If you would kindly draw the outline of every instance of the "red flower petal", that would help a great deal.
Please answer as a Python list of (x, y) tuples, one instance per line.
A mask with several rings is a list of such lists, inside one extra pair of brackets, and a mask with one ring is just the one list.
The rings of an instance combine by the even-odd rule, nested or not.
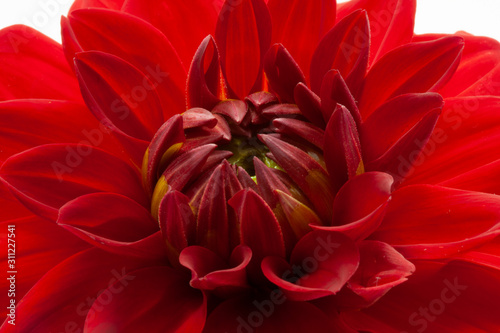
[(220, 165), (214, 171), (209, 179), (202, 196), (198, 212), (197, 227), (197, 239), (196, 243), (213, 251), (223, 258), (229, 257), (230, 251), (229, 229), (225, 190), (224, 189), (224, 179), (226, 170), (224, 166)]
[[(174, 48), (161, 32), (151, 25), (136, 17), (123, 13), (110, 10), (98, 9), (87, 9), (72, 12), (69, 16), (70, 23), (78, 42), (85, 51), (96, 50), (112, 54), (129, 62), (143, 72), (155, 86), (160, 97), (165, 117), (167, 119), (174, 114), (183, 112), (185, 108), (185, 99), (184, 95), (186, 82), (186, 69), (181, 63)], [(117, 25), (121, 29), (115, 29)], [(142, 45), (138, 49), (137, 45)]]
[(121, 160), (97, 148), (80, 144), (55, 144), (41, 146), (13, 156), (2, 165), (0, 172), (2, 180), (8, 184), (18, 198), (30, 209), (36, 213), (52, 220), (57, 220), (57, 210), (67, 202), (79, 196), (96, 192), (112, 192), (124, 195), (147, 207), (147, 200), (142, 189), (137, 173), (127, 164)]
[(344, 3), (338, 5), (338, 12), (337, 16), (339, 20), (357, 9), (364, 9), (367, 11), (370, 24), (371, 44), (370, 49), (370, 65), (379, 60), (382, 56), (391, 50), (410, 41), (413, 35), (413, 31), (416, 8), (416, 0), (393, 0), (389, 1), (379, 0), (357, 0)]
[(455, 181), (460, 181), (460, 177), (469, 172), (473, 173), (465, 177), (476, 177), (477, 182), (471, 189), (487, 189), (490, 185), (494, 186), (496, 178), (484, 172), (490, 169), (486, 166), (500, 159), (500, 133), (499, 128), (500, 114), (498, 110), (500, 106), (500, 99), (496, 97), (471, 97), (457, 98), (446, 100), (441, 116), (429, 141), (423, 148), (423, 156), (417, 159), (401, 161), (403, 167), (407, 168), (409, 163), (414, 164), (414, 170), (410, 170), (409, 183), (426, 183), (437, 184), (458, 177)]
[(294, 103), (294, 89), (297, 84), (305, 82), (305, 78), (300, 68), (287, 50), (280, 44), (276, 44), (268, 50), (264, 59), (264, 69), (271, 88), (280, 98), (283, 103)]
[(0, 100), (18, 99), (27, 98), (34, 99), (39, 98), (81, 101), (77, 83), (70, 69), (66, 63), (62, 47), (54, 41), (34, 29), (20, 25), (16, 25), (0, 30)]
[(30, 100), (17, 100), (0, 102), (0, 139), (2, 146), (0, 153), (0, 163), (12, 155), (39, 145), (60, 142), (70, 142), (96, 146), (111, 152), (116, 152), (120, 149), (109, 134), (109, 129), (102, 125), (91, 115), (86, 107), (76, 103), (65, 101), (28, 99)]
[(180, 192), (173, 190), (167, 192), (164, 196), (159, 207), (158, 219), (163, 238), (167, 246), (167, 254), (171, 264), (175, 267), (179, 266), (179, 262), (178, 258), (181, 251), (189, 245), (194, 243), (196, 238), (196, 223), (195, 216), (189, 202), (189, 198)]
[(347, 331), (339, 330), (336, 322), (337, 316), (327, 315), (318, 308), (311, 304), (306, 302), (299, 302), (287, 301), (286, 297), (278, 290), (274, 290), (269, 295), (253, 298), (233, 299), (226, 301), (220, 305), (209, 315), (205, 328), (204, 333), (239, 332), (271, 333), (280, 332), (306, 332), (329, 333), (333, 332), (344, 333), (350, 333), (353, 331)]
[(352, 307), (356, 308), (369, 306), (386, 294), (392, 288), (406, 281), (408, 277), (415, 271), (415, 267), (412, 263), (408, 261), (398, 252), (388, 244), (376, 241), (363, 241), (358, 244), (360, 255), (360, 264), (358, 269), (348, 283), (348, 288), (340, 292), (338, 302), (343, 306)]
[(361, 125), (361, 116), (356, 102), (343, 78), (338, 70), (330, 70), (324, 77), (322, 83), (320, 92), (321, 102), (321, 111), (327, 124), (338, 104), (340, 104), (346, 108), (351, 114), (357, 126)]
[(143, 183), (146, 190), (149, 194), (153, 193), (154, 187), (161, 173), (163, 173), (165, 167), (163, 164), (172, 158), (179, 150), (186, 139), (183, 130), (183, 118), (179, 115), (175, 115), (168, 119), (157, 131), (144, 155), (143, 160), (142, 169)]
[(280, 287), (286, 297), (292, 300), (304, 301), (316, 299), (324, 296), (336, 294), (353, 275), (359, 265), (359, 255), (357, 247), (351, 239), (341, 233), (326, 231), (314, 231), (301, 238), (292, 252), (289, 265), (283, 258), (273, 257), (265, 258), (262, 263), (262, 269), (266, 277), (272, 282)]
[(236, 96), (241, 99), (253, 92), (262, 89), (262, 77), (263, 58), (270, 45), (271, 39), (269, 32), (271, 29), (271, 19), (265, 3), (261, 0), (243, 0), (235, 4), (227, 0), (221, 10), (217, 24), (215, 37), (220, 53), (223, 71), (231, 92)]
[(407, 94), (396, 97), (383, 104), (368, 117), (363, 123), (361, 127), (360, 132), (363, 149), (363, 156), (366, 162), (370, 162), (376, 159), (382, 155), (416, 124), (427, 113), (437, 109), (441, 109), (444, 103), (442, 98), (439, 94), (433, 93), (426, 93), (422, 94)]
[[(500, 79), (500, 67), (497, 62), (500, 56), (500, 43), (493, 39), (485, 37), (477, 37), (464, 32), (459, 32), (455, 34), (465, 39), (465, 46), (462, 54), (462, 58), (456, 72), (450, 80), (439, 92), (443, 97), (466, 96), (491, 95), (498, 95), (500, 91), (498, 82)], [(432, 40), (446, 36), (439, 34), (429, 34), (427, 35), (414, 36), (413, 41), (419, 41)]]
[(498, 270), (487, 269), (471, 264), (454, 262), (438, 270), (428, 264), (419, 264), (415, 274), (410, 277), (408, 281), (396, 287), (381, 299), (366, 310), (342, 313), (341, 315), (354, 329), (364, 331), (395, 333), (420, 331), (445, 333), (466, 332), (494, 332), (498, 330), (498, 311), (497, 304), (500, 293), (497, 287), (500, 282), (500, 275)]
[(359, 90), (367, 68), (370, 43), (370, 35), (367, 15), (365, 11), (355, 11), (336, 24), (321, 41), (316, 50), (312, 58), (311, 65), (311, 88), (319, 94), (324, 75), (330, 70), (333, 69), (339, 70), (341, 76), (345, 78), (348, 86), (354, 93)]
[(281, 228), (272, 211), (262, 198), (252, 190), (246, 189), (237, 193), (234, 197), (229, 200), (229, 205), (235, 210), (238, 217), (240, 225), (241, 243), (248, 246), (252, 249), (253, 256), (250, 268), (253, 271), (249, 273), (256, 277), (260, 276), (260, 262), (267, 256), (274, 256), (285, 257), (285, 247)]
[(211, 290), (220, 295), (230, 296), (233, 292), (248, 288), (246, 273), (246, 268), (250, 261), (252, 256), (252, 252), (250, 248), (244, 245), (240, 245), (233, 250), (228, 263), (213, 252), (205, 248), (197, 246), (191, 246), (183, 250), (179, 259), (182, 265), (191, 270), (192, 277), (190, 284), (193, 288), (204, 290)]
[(387, 100), (398, 95), (409, 93), (420, 93), (439, 90), (451, 77), (459, 64), (464, 42), (461, 37), (447, 37), (434, 41), (415, 43), (402, 46), (388, 53), (371, 68), (365, 80), (364, 87), (359, 102), (359, 107), (364, 120), (378, 107)]
[[(94, 301), (85, 321), (85, 332), (116, 332), (133, 333), (141, 331), (152, 332), (202, 332), (207, 312), (206, 305), (206, 300), (202, 293), (190, 288), (183, 275), (168, 267), (148, 267), (131, 273), (113, 284), (109, 284), (107, 289)], [(112, 300), (108, 300), (111, 294)]]
[(382, 223), (376, 232), (372, 234), (371, 238), (385, 242), (393, 246), (407, 258), (429, 259), (450, 257), (473, 247), (484, 243), (500, 234), (500, 198), (494, 195), (457, 190), (427, 185), (415, 185), (401, 188), (393, 193), (393, 198), (389, 205)]
[(315, 207), (316, 211), (323, 221), (330, 221), (332, 212), (333, 193), (330, 184), (328, 175), (323, 167), (305, 152), (294, 146), (270, 135), (259, 135), (259, 139), (265, 143), (273, 154), (276, 161), (288, 174), (293, 180), (307, 196)]
[[(102, 308), (107, 308), (112, 304), (108, 301), (95, 303), (95, 299), (110, 285), (115, 286), (114, 292), (102, 294), (101, 301), (106, 295), (116, 300), (128, 289), (132, 289), (130, 284), (139, 277), (129, 273), (139, 268), (159, 264), (153, 261), (144, 259), (136, 260), (126, 257), (113, 255), (97, 249), (91, 249), (72, 256), (47, 272), (17, 305), (16, 314), (24, 320), (16, 321), (16, 326), (9, 325), (6, 320), (0, 330), (5, 331), (9, 327), (13, 327), (15, 331), (34, 332), (64, 332), (68, 327), (73, 328), (83, 327), (85, 319), (93, 305)], [(99, 315), (94, 306), (93, 316)], [(122, 281), (119, 285), (115, 285), (118, 279)], [(135, 298), (131, 299), (136, 302)]]
[(158, 225), (147, 209), (127, 197), (111, 193), (94, 193), (76, 198), (60, 208), (57, 223), (80, 238), (101, 249), (123, 255), (163, 257), (165, 252), (159, 234), (153, 235), (158, 232)]
[(72, 5), (70, 11), (71, 12), (78, 9), (89, 8), (95, 7), (96, 8), (104, 8), (116, 10), (120, 10), (125, 0), (75, 0)]
[(413, 163), (423, 154), (423, 150), (425, 146), (430, 140), (431, 136), (441, 112), (440, 107), (430, 111), (420, 120), (391, 147), (381, 156), (376, 160), (366, 163), (366, 170), (376, 170), (386, 172), (394, 176), (397, 183), (401, 183), (403, 179), (407, 174), (412, 172)]
[(497, 270), (500, 268), (500, 237), (496, 237), (494, 240), (484, 245), (459, 255), (460, 260), (468, 261), (480, 265), (487, 266), (493, 268)]
[(117, 57), (107, 53), (91, 51), (77, 54), (75, 58), (75, 71), (80, 83), (82, 94), (89, 108), (100, 122), (110, 123), (125, 134), (141, 140), (150, 141), (153, 136), (164, 121), (161, 104), (154, 84), (143, 74), (129, 63)]
[(294, 94), (294, 99), (301, 112), (308, 120), (314, 124), (319, 127), (324, 128), (326, 124), (324, 121), (323, 115), (321, 109), (321, 102), (320, 98), (305, 85), (300, 83), (295, 87)]
[(334, 188), (334, 190), (338, 190), (346, 181), (364, 172), (364, 166), (361, 154), (361, 146), (358, 133), (355, 122), (351, 114), (344, 106), (340, 105), (331, 116), (325, 131), (325, 161), (328, 172)]
[(282, 43), (290, 52), (293, 58), (295, 59), (307, 78), (309, 78), (309, 68), (314, 50), (323, 36), (333, 27), (335, 20), (336, 7), (334, 1), (324, 0), (295, 0), (291, 1), (283, 0), (269, 0), (268, 5), (272, 17), (273, 29), (273, 43)]
[(215, 107), (220, 100), (225, 98), (227, 94), (224, 79), (222, 75), (220, 61), (219, 52), (214, 40), (211, 36), (207, 36), (202, 42), (193, 57), (188, 75), (187, 86), (187, 102), (188, 108), (198, 107), (202, 107), (210, 110)]
[(351, 179), (339, 190), (334, 203), (333, 221), (332, 226), (313, 226), (313, 229), (322, 230), (339, 231), (355, 240), (363, 239), (367, 237), (379, 227), (385, 212), (386, 207), (391, 195), (394, 180), (390, 175), (379, 172), (367, 172)]
[[(88, 248), (88, 244), (82, 241), (54, 223), (33, 215), (11, 220), (4, 214), (5, 210), (2, 202), (2, 221), (0, 225), (6, 232), (1, 233), (0, 238), (1, 244), (7, 244), (7, 229), (9, 225), (16, 225), (15, 237), (16, 245), (16, 264), (18, 268), (16, 279), (16, 300), (21, 300), (24, 296), (36, 283), (45, 274), (56, 265), (76, 253)], [(9, 290), (10, 281), (4, 278), (0, 283), (0, 287), (4, 290)], [(8, 258), (5, 254), (1, 259), (1, 265), (8, 267)], [(2, 309), (0, 312), (1, 316), (6, 316), (6, 310)]]
[[(190, 64), (194, 54), (199, 45), (204, 38), (215, 31), (216, 21), (222, 5), (222, 1), (191, 0), (189, 4), (173, 0), (162, 0), (153, 2), (140, 0), (126, 0), (122, 8), (123, 11), (132, 14), (149, 22), (163, 33), (172, 44), (186, 67)], [(219, 15), (226, 15), (224, 11)]]

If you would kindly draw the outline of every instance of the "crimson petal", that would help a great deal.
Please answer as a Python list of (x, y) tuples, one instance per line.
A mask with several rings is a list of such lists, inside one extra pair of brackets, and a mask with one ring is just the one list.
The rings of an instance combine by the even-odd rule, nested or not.
[(211, 251), (205, 248), (197, 246), (192, 246), (183, 250), (179, 259), (181, 264), (185, 267), (191, 270), (192, 278), (190, 284), (193, 288), (215, 291), (219, 295), (227, 295), (235, 291), (248, 288), (246, 276), (246, 268), (250, 261), (252, 256), (252, 252), (250, 248), (244, 245), (239, 245), (233, 250), (228, 263)]
[[(219, 53), (218, 49), (212, 36), (207, 36), (202, 42), (193, 57), (188, 75), (187, 84), (187, 93), (186, 95), (188, 108), (199, 107), (210, 109), (214, 108), (217, 103), (227, 95), (226, 88), (224, 80), (222, 76)], [(210, 59), (209, 65), (207, 67), (207, 59)]]
[[(363, 90), (359, 100), (359, 107), (364, 120), (378, 107), (385, 101), (395, 96), (407, 93), (420, 93), (439, 90), (451, 77), (459, 64), (464, 43), (463, 38), (454, 36), (439, 39), (435, 41), (412, 43), (402, 46), (388, 53), (371, 68), (366, 78)], [(380, 84), (384, 81), (388, 84)]]
[(283, 103), (294, 103), (294, 90), (296, 85), (300, 83), (305, 83), (305, 78), (299, 66), (284, 47), (280, 44), (277, 44), (269, 49), (264, 59), (264, 69), (271, 88), (280, 98)]
[(289, 51), (298, 64), (304, 71), (305, 76), (309, 78), (309, 68), (314, 50), (323, 36), (332, 28), (335, 22), (336, 6), (335, 1), (325, 0), (295, 0), (291, 1), (283, 0), (271, 0), (267, 3), (271, 14), (273, 26), (273, 42), (278, 43), (282, 43)]
[[(133, 272), (112, 284), (95, 300), (85, 320), (85, 332), (118, 332), (131, 333), (140, 331), (155, 332), (201, 332), (203, 328), (207, 311), (206, 306), (206, 298), (200, 292), (190, 288), (185, 279), (184, 275), (168, 267), (149, 267)], [(112, 302), (107, 298), (112, 294)]]
[[(124, 195), (147, 207), (147, 201), (139, 181), (139, 176), (130, 166), (123, 161), (97, 148), (80, 144), (54, 144), (41, 146), (10, 157), (0, 168), (1, 179), (6, 182), (17, 197), (31, 210), (37, 214), (53, 220), (57, 219), (58, 209), (67, 202), (79, 196), (96, 192), (112, 192)], [(115, 182), (118, 178), (121, 182)]]
[(426, 114), (431, 111), (442, 108), (444, 103), (442, 98), (439, 94), (433, 93), (425, 93), (421, 94), (407, 94), (396, 97), (383, 104), (368, 117), (363, 123), (360, 130), (361, 139), (363, 147), (363, 153), (364, 159), (368, 162), (372, 161), (379, 157), (389, 149), (393, 145), (408, 131)]
[(341, 325), (336, 315), (330, 314), (326, 314), (317, 307), (307, 302), (299, 302), (287, 301), (286, 297), (278, 290), (273, 290), (270, 294), (256, 297), (237, 298), (225, 301), (212, 311), (208, 317), (204, 333), (237, 332), (247, 332), (264, 333), (287, 332), (293, 333), (306, 332), (329, 333), (333, 332), (344, 333), (353, 333), (353, 330), (340, 330)]
[(330, 221), (332, 212), (333, 195), (328, 175), (323, 167), (305, 152), (294, 146), (284, 141), (269, 135), (259, 135), (260, 140), (264, 142), (271, 151), (278, 164), (283, 168), (307, 196), (310, 199), (323, 221)]
[(0, 75), (1, 79), (0, 90), (0, 100), (4, 100), (28, 98), (58, 99), (63, 100), (82, 101), (79, 93), (77, 83), (70, 68), (66, 63), (64, 54), (61, 46), (51, 39), (30, 27), (19, 25), (14, 25), (0, 31)]
[(324, 121), (323, 115), (321, 109), (321, 101), (319, 97), (313, 92), (303, 83), (299, 83), (295, 88), (294, 93), (294, 99), (301, 112), (310, 122), (319, 127), (324, 128), (326, 124)]
[(83, 105), (67, 101), (48, 100), (26, 99), (0, 102), (0, 139), (2, 146), (0, 153), (0, 163), (10, 156), (20, 152), (40, 145), (59, 142), (79, 143), (96, 146), (110, 152), (117, 152), (119, 148), (109, 133), (109, 129), (97, 121), (89, 112), (87, 108)]
[(357, 247), (351, 239), (341, 233), (326, 231), (313, 231), (302, 238), (297, 244), (292, 253), (289, 265), (283, 258), (269, 257), (262, 262), (262, 269), (266, 277), (272, 282), (279, 286), (287, 298), (296, 301), (307, 301), (330, 295), (336, 294), (353, 275), (359, 265), (359, 255)]
[(348, 283), (348, 288), (341, 291), (338, 296), (338, 301), (341, 306), (358, 308), (370, 306), (388, 292), (394, 287), (406, 281), (408, 277), (415, 271), (415, 266), (389, 245), (385, 243), (376, 241), (361, 241), (358, 245), (360, 253), (360, 264), (358, 269)]
[(240, 222), (240, 232), (242, 244), (249, 246), (252, 250), (253, 254), (252, 261), (250, 265), (251, 275), (258, 279), (260, 275), (260, 264), (263, 258), (267, 256), (272, 256), (285, 257), (285, 246), (281, 229), (279, 224), (271, 209), (262, 198), (251, 189), (246, 189), (237, 193), (234, 197), (229, 200), (229, 205), (235, 210)]
[(311, 65), (311, 88), (319, 94), (324, 75), (331, 69), (336, 69), (340, 71), (340, 75), (345, 78), (351, 91), (355, 92), (359, 89), (367, 68), (370, 44), (370, 35), (367, 15), (365, 11), (358, 10), (349, 15), (336, 24), (321, 41), (316, 50), (312, 58)]
[(75, 59), (76, 73), (80, 83), (82, 93), (87, 104), (98, 120), (109, 122), (128, 135), (143, 140), (150, 141), (154, 134), (163, 122), (163, 116), (160, 101), (153, 84), (147, 77), (129, 63), (115, 56), (105, 53), (93, 51), (76, 54)]
[(338, 5), (338, 20), (358, 9), (365, 9), (368, 14), (370, 25), (371, 40), (370, 53), (370, 65), (377, 62), (382, 56), (391, 50), (401, 45), (408, 43), (412, 39), (416, 7), (416, 0), (394, 0), (390, 1), (380, 0), (356, 0), (343, 3)]
[(364, 239), (377, 229), (381, 222), (384, 215), (387, 204), (390, 199), (394, 180), (390, 175), (379, 172), (367, 172), (351, 179), (341, 188), (337, 194), (334, 204), (333, 221), (332, 226), (312, 226), (313, 229), (320, 230), (324, 230), (339, 231), (355, 240)]
[(164, 257), (164, 249), (161, 242), (161, 238), (154, 234), (158, 231), (158, 226), (148, 210), (131, 199), (118, 194), (108, 193), (95, 193), (78, 197), (61, 207), (57, 223), (80, 238), (99, 248), (122, 255), (147, 256)]
[[(199, 44), (206, 35), (215, 30), (217, 18), (222, 6), (222, 1), (191, 0), (189, 4), (173, 0), (148, 1), (140, 0), (126, 0), (121, 10), (143, 19), (149, 22), (163, 33), (173, 45), (185, 66), (189, 65)], [(219, 15), (225, 15), (223, 11)]]
[(500, 198), (495, 195), (451, 189), (428, 185), (415, 185), (402, 187), (394, 192), (381, 226), (371, 235), (371, 239), (383, 241), (393, 246), (407, 258), (430, 259), (451, 257), (470, 248), (487, 242), (500, 233)]
[(500, 296), (498, 285), (500, 281), (499, 271), (468, 263), (453, 262), (441, 268), (437, 265), (432, 265), (428, 263), (417, 263), (416, 272), (404, 283), (396, 287), (373, 305), (362, 311), (345, 312), (341, 314), (350, 326), (360, 331), (381, 332), (389, 333), (423, 331), (444, 333), (467, 332), (495, 332), (498, 328), (498, 314), (497, 301)]
[(332, 115), (325, 131), (325, 157), (325, 161), (331, 181), (336, 191), (348, 180), (364, 172), (364, 166), (362, 158), (361, 147), (358, 133), (355, 122), (349, 111), (343, 106), (339, 106)]
[[(96, 249), (91, 249), (79, 253), (67, 259), (46, 273), (18, 304), (16, 308), (16, 314), (24, 320), (17, 321), (15, 326), (9, 325), (6, 320), (0, 329), (3, 333), (8, 328), (14, 328), (14, 331), (35, 332), (65, 332), (68, 327), (75, 328), (84, 326), (85, 317), (89, 314), (98, 315), (96, 311), (89, 312), (93, 301), (95, 306), (110, 305), (109, 300), (102, 302), (94, 303), (95, 299), (110, 285), (115, 286), (114, 292), (106, 293), (101, 297), (109, 296), (113, 298), (117, 297), (129, 287), (131, 282), (137, 278), (129, 273), (135, 270), (152, 265), (159, 265), (156, 261), (119, 256)], [(122, 282), (118, 285), (114, 285), (118, 280)], [(130, 298), (135, 302), (136, 298)]]
[[(174, 48), (161, 32), (145, 21), (122, 12), (102, 9), (85, 9), (71, 12), (69, 16), (70, 23), (79, 44), (86, 51), (96, 50), (112, 54), (130, 63), (147, 76), (154, 85), (158, 92), (163, 110), (166, 119), (175, 114), (183, 112), (185, 108), (185, 98), (186, 70), (180, 61)], [(120, 25), (120, 29), (113, 28)], [(138, 48), (137, 44), (143, 46)]]
[(262, 90), (262, 76), (263, 58), (271, 43), (271, 37), (269, 33), (271, 29), (271, 19), (266, 5), (263, 0), (243, 0), (236, 3), (227, 0), (223, 6), (217, 23), (215, 36), (220, 52), (223, 72), (226, 79), (232, 95), (236, 96), (241, 99), (255, 91)]

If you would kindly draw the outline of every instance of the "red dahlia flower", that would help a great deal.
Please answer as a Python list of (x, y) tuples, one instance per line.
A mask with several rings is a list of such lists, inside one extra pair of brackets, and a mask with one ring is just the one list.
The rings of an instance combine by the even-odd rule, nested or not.
[(338, 5), (332, 0), (247, 0), (205, 1), (77, 0), (62, 22), (63, 46), (24, 26), (13, 26), (0, 31), (0, 80), (2, 235), (15, 234), (17, 261), (4, 261), (10, 272), (2, 281), (8, 291), (14, 284), (14, 310), (9, 300), (1, 303), (7, 317), (0, 332), (496, 332), (500, 330), (497, 302), (500, 297), (500, 196), (500, 91), (500, 44), (492, 39), (464, 34), (413, 36), (415, 0), (355, 0)]

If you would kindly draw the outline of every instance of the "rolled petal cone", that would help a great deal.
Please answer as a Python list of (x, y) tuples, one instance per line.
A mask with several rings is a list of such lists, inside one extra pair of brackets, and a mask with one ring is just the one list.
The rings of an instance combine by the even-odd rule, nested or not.
[(3, 245), (16, 250), (1, 255), (8, 276), (0, 282), (3, 298), (1, 333), (60, 332), (112, 333), (305, 332), (500, 332), (500, 84), (500, 42), (466, 33), (415, 35), (413, 29), (416, 0), (353, 0), (339, 4), (331, 0), (191, 0), (76, 0), (67, 16), (61, 19), (62, 46), (25, 25), (11, 26), (0, 31), (0, 201)]

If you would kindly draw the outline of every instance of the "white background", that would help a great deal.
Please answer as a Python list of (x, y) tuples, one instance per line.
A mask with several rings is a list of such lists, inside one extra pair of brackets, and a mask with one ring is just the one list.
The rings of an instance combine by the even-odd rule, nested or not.
[[(459, 30), (463, 30), (476, 35), (490, 36), (500, 41), (500, 0), (417, 0), (416, 33), (436, 32), (453, 33)], [(61, 15), (65, 15), (71, 5), (72, 0), (0, 0), (0, 28), (15, 24), (22, 23), (33, 27), (60, 42), (59, 20)], [(337, 2), (344, 2), (347, 0), (340, 0)], [(181, 2), (190, 0), (177, 0)]]

